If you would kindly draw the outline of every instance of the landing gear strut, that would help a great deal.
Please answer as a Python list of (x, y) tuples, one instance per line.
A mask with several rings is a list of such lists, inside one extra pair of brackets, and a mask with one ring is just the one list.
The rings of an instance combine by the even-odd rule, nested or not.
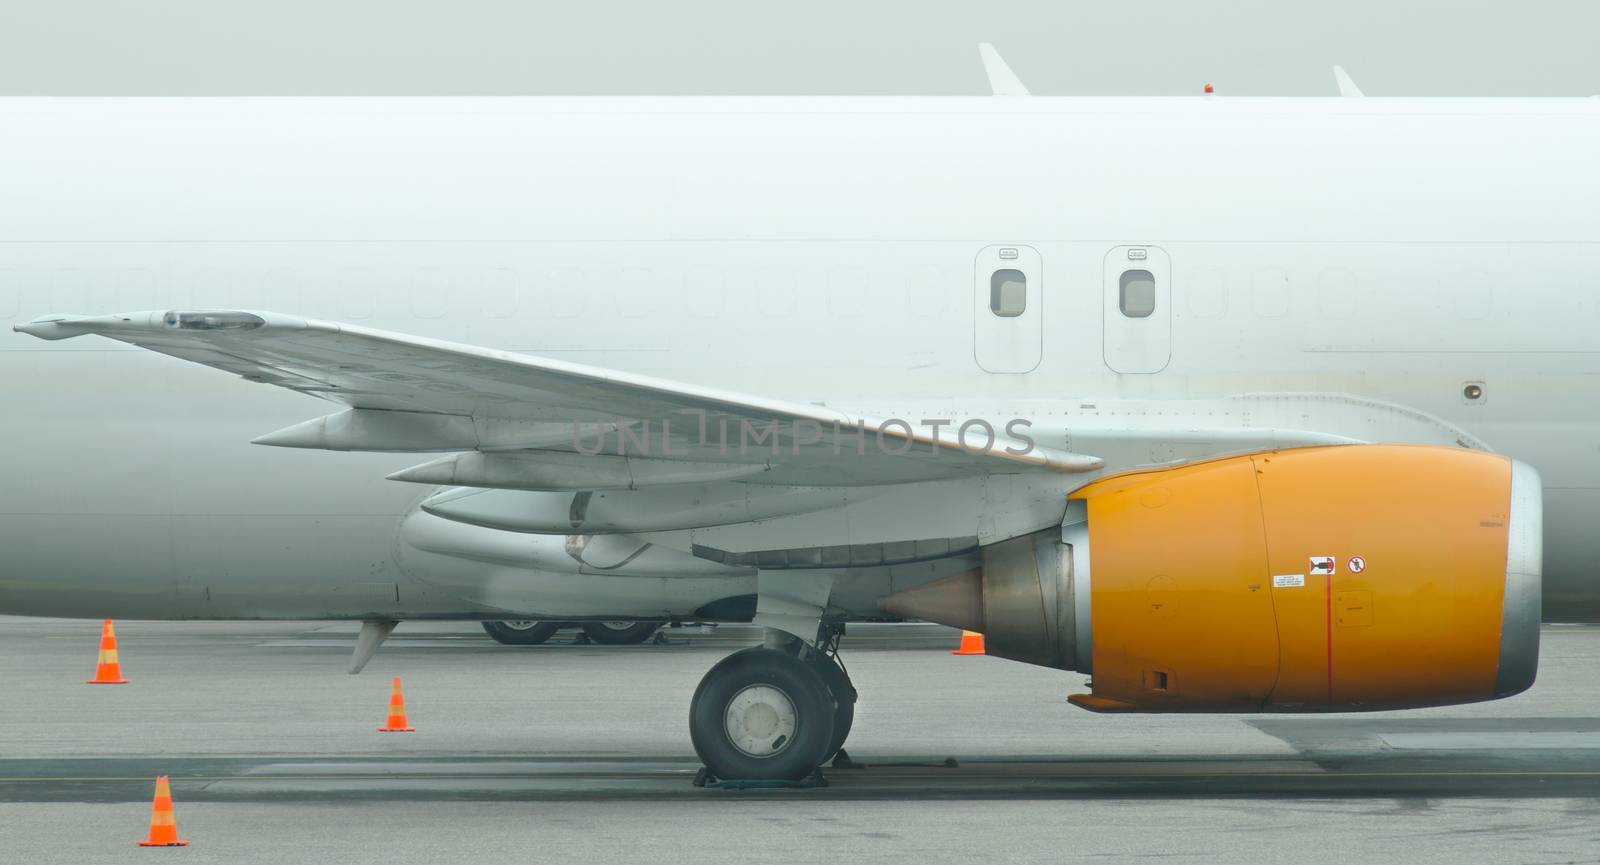
[(765, 645), (736, 652), (714, 666), (702, 680), (691, 703), (690, 731), (695, 750), (712, 776), (723, 779), (752, 780), (799, 780), (812, 775), (819, 766), (839, 752), (852, 723), (856, 692), (835, 656), (839, 627), (828, 626), (815, 648), (775, 630)]
[(811, 660), (816, 665), (835, 704), (833, 723), (833, 735), (823, 757), (824, 762), (833, 760), (839, 768), (851, 763), (842, 747), (853, 725), (854, 707), (858, 695), (839, 657), (838, 642), (845, 632), (843, 624), (825, 626)]

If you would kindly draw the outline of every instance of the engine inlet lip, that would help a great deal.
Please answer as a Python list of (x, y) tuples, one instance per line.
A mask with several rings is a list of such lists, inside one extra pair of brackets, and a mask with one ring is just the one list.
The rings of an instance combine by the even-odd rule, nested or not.
[(1510, 502), (1507, 530), (1507, 560), (1498, 671), (1495, 686), (1495, 698), (1510, 696), (1526, 690), (1535, 682), (1538, 663), (1542, 594), (1542, 484), (1536, 469), (1513, 459), (1511, 466)]

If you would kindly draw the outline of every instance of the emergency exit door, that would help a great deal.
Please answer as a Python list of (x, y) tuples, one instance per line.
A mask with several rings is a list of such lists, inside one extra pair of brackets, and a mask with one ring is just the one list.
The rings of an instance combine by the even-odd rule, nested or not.
[(1019, 245), (993, 245), (980, 250), (976, 260), (974, 290), (974, 354), (979, 367), (991, 373), (1026, 373), (1037, 367), (1042, 357), (1043, 277), (1041, 257), (1035, 248)]
[(1158, 373), (1167, 366), (1171, 356), (1172, 311), (1171, 269), (1167, 254), (1157, 246), (1118, 246), (1108, 253), (1104, 261), (1103, 322), (1105, 363), (1115, 372), (1133, 374)]

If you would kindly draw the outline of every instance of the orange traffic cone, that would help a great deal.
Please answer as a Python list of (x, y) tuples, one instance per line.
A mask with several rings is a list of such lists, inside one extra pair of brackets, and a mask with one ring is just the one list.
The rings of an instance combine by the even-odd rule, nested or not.
[(96, 671), (95, 676), (88, 684), (124, 684), (128, 681), (121, 676), (117, 643), (112, 619), (106, 619), (103, 623)]
[(406, 732), (415, 731), (408, 724), (404, 703), (401, 678), (396, 676), (393, 681), (386, 726), (377, 729), (381, 732)]
[(964, 629), (959, 648), (951, 652), (956, 655), (986, 655), (983, 634)]
[(178, 838), (168, 776), (159, 776), (156, 780), (148, 840), (138, 842), (138, 846), (147, 847), (170, 846), (187, 846), (189, 842)]

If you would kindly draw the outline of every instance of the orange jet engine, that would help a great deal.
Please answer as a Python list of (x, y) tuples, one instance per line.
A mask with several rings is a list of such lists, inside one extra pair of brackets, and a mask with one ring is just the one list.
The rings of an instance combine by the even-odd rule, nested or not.
[(989, 654), (1092, 674), (1091, 693), (1071, 696), (1072, 703), (1096, 711), (1351, 711), (1453, 704), (1507, 697), (1531, 686), (1537, 668), (1542, 520), (1540, 481), (1530, 466), (1480, 451), (1420, 446), (1352, 445), (1266, 452), (1108, 477), (1072, 493), (1064, 526), (984, 547), (982, 569), (885, 597), (886, 611), (984, 632)]

